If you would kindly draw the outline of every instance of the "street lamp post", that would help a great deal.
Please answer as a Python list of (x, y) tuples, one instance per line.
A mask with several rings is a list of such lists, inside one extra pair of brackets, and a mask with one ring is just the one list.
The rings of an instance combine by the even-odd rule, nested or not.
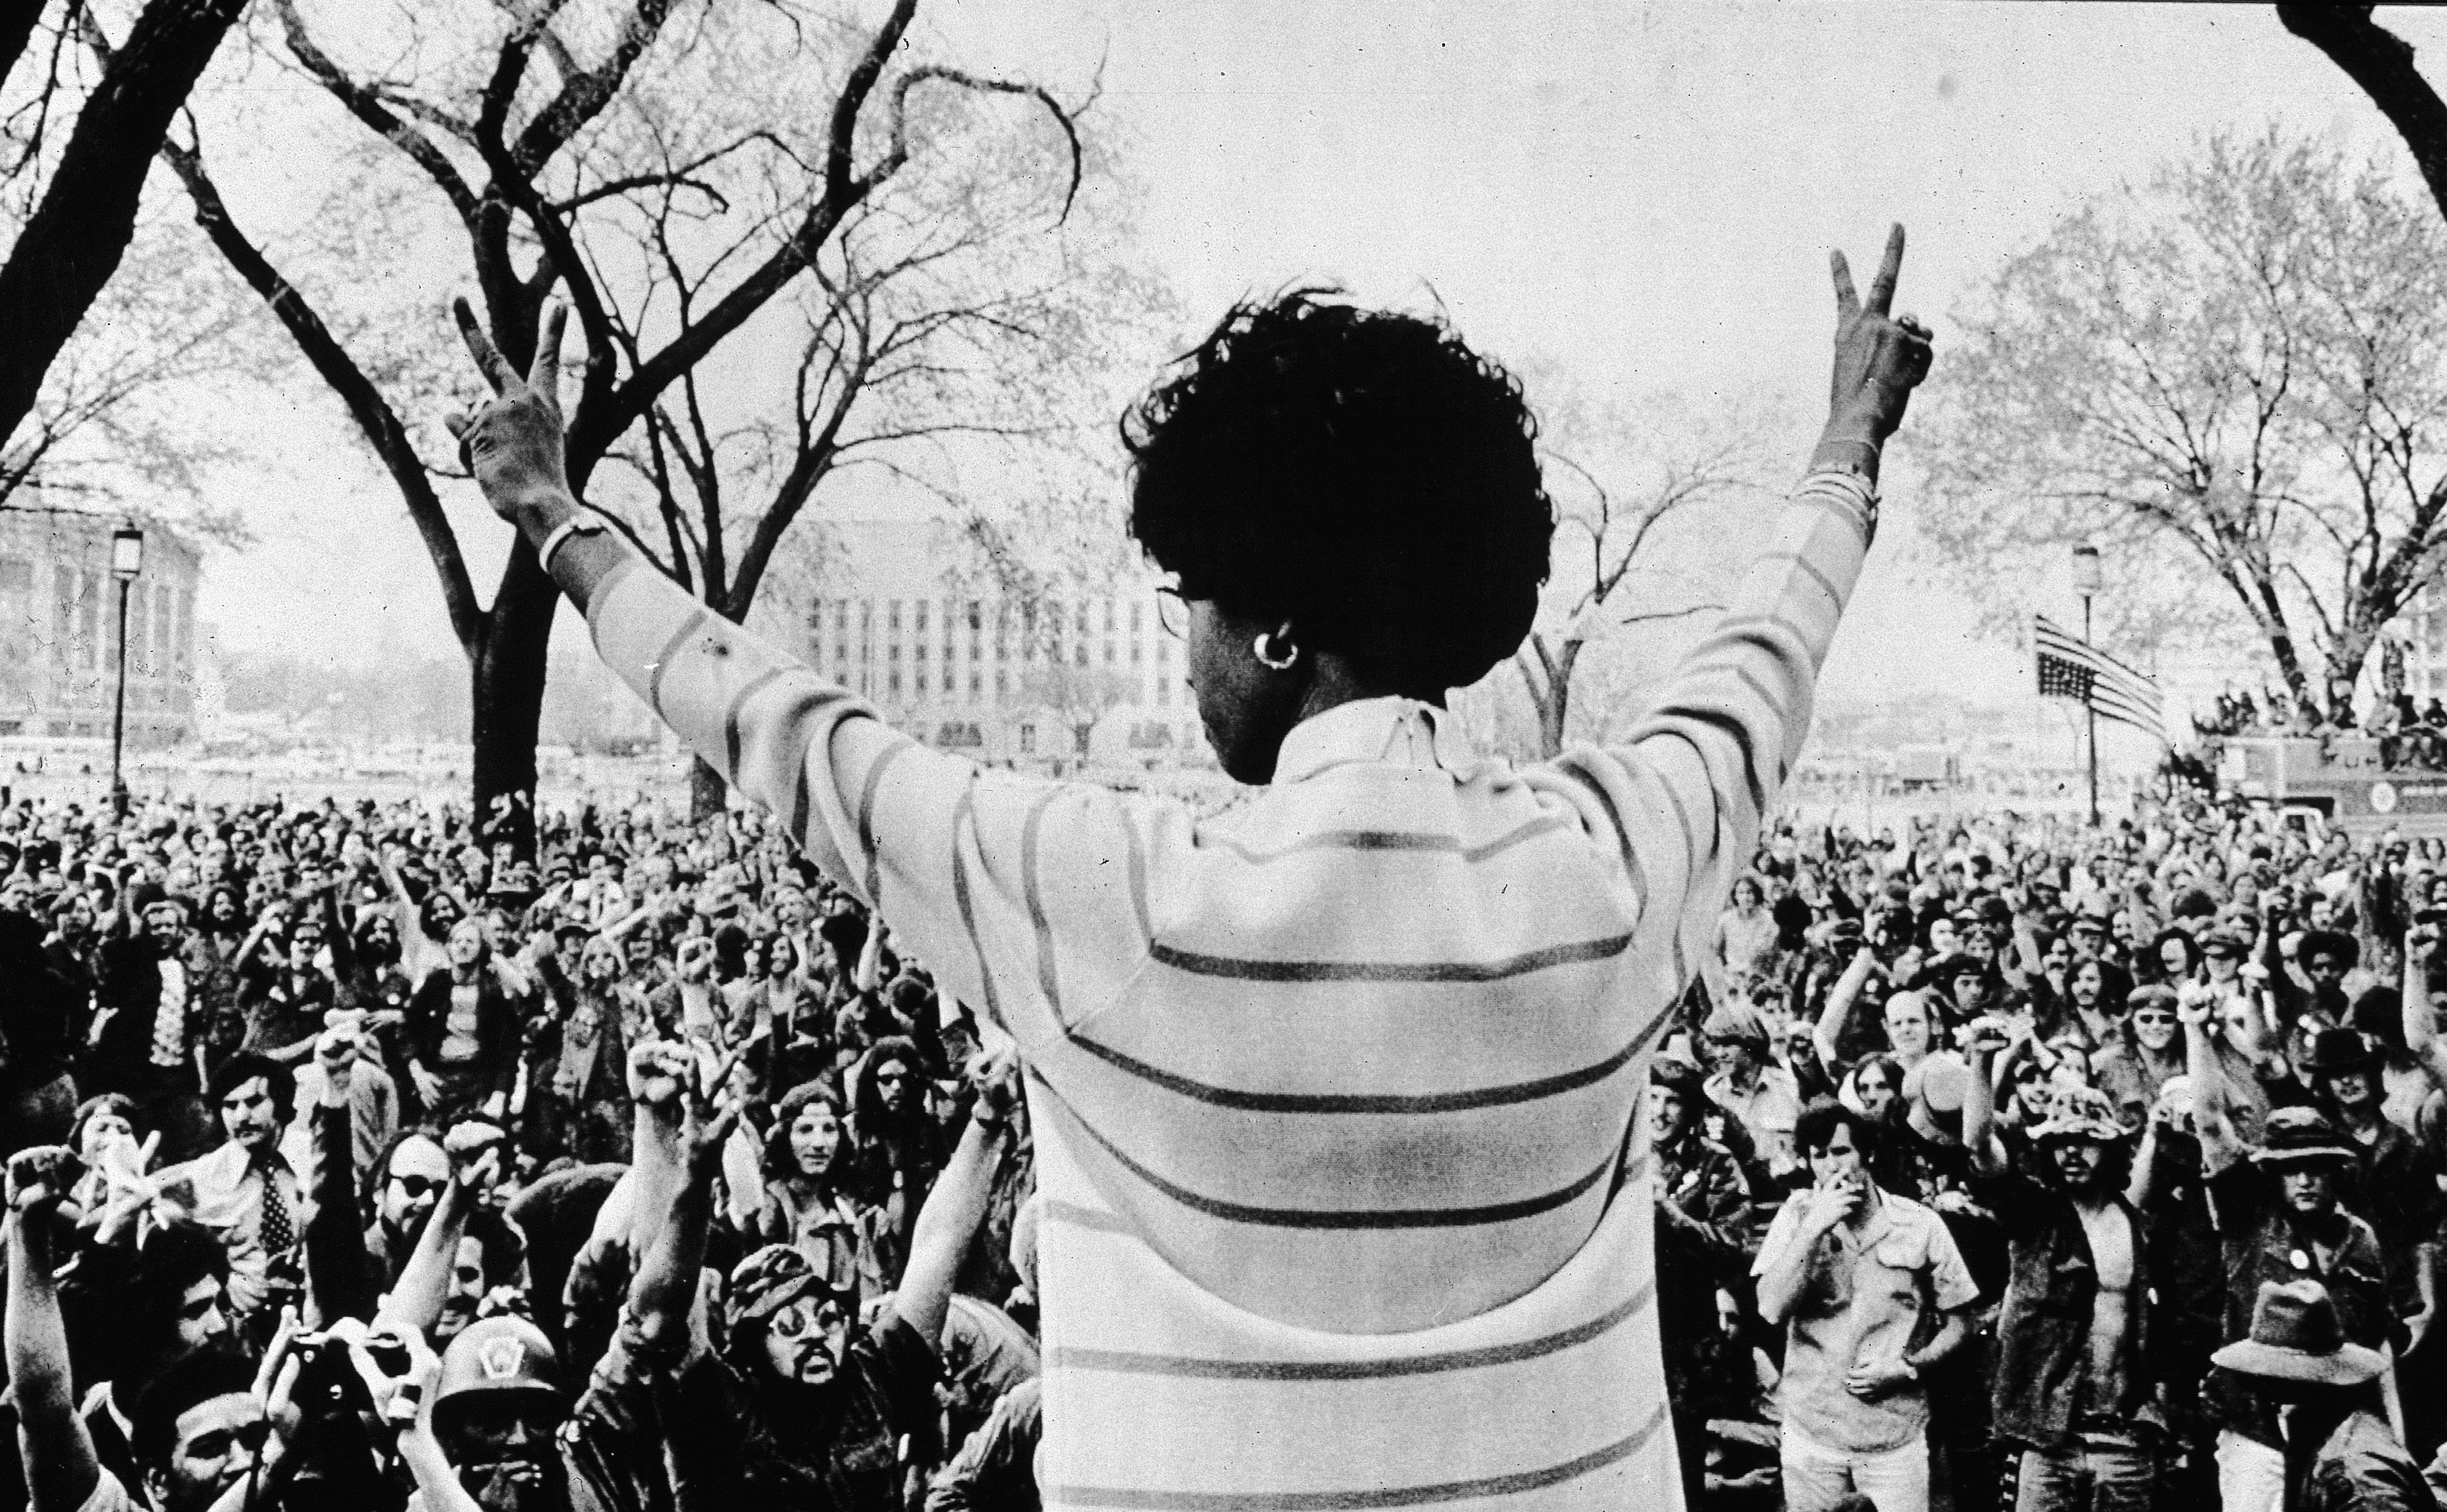
[[(2093, 600), (2101, 589), (2103, 580), (2100, 554), (2095, 545), (2085, 543), (2075, 546), (2072, 556), (2072, 583), (2083, 605), (2083, 640), (2089, 646), (2093, 637)], [(2095, 703), (2086, 698), (2089, 812), (2090, 825), (2096, 829), (2100, 823), (2096, 742), (2096, 719)]]
[(123, 775), (123, 733), (127, 649), (126, 638), (130, 587), (142, 571), (143, 531), (133, 524), (115, 530), (112, 539), (111, 572), (118, 584), (117, 659), (111, 780), (111, 799), (114, 817), (124, 819), (129, 807), (129, 793)]

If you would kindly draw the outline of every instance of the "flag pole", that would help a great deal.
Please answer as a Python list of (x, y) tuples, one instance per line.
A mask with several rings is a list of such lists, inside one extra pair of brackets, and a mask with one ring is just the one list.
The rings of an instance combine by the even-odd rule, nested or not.
[[(2086, 542), (2074, 546), (2072, 582), (2083, 604), (2084, 644), (2096, 655), (2092, 619), (2093, 599), (2103, 584), (2099, 551), (2095, 545)], [(2097, 770), (2096, 689), (2087, 687), (2084, 699), (2087, 727), (2089, 809), (2090, 825), (2095, 830), (2100, 826)]]
[[(2087, 727), (2089, 819), (2091, 827), (2096, 829), (2101, 824), (2098, 793), (2098, 769), (2096, 745), (2096, 714), (2095, 699), (2084, 699)], [(2084, 614), (2084, 638), (2086, 642), (2092, 640), (2092, 597), (2088, 594), (2083, 595)]]

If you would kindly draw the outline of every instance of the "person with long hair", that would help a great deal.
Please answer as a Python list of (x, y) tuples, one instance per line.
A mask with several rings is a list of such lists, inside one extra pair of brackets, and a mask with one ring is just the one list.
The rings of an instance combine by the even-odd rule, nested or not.
[(881, 1210), (862, 1199), (856, 1154), (841, 1101), (821, 1082), (795, 1087), (775, 1108), (771, 1127), (763, 1143), (763, 1200), (751, 1222), (757, 1244), (787, 1244), (799, 1251), (832, 1288), (852, 1289), (871, 1299), (890, 1290), (907, 1253)]
[[(1904, 248), (1899, 227), (1866, 301), (1840, 262), (1829, 427), (1793, 501), (1740, 537), (1760, 551), (1649, 712), (1619, 744), (1521, 768), (1471, 755), (1445, 705), (1520, 648), (1536, 615), (1555, 534), (1529, 407), (1516, 380), (1440, 321), (1360, 309), (1311, 290), (1237, 307), (1128, 416), (1132, 536), (1167, 581), (1160, 620), (1184, 640), (1188, 687), (1224, 772), (1264, 792), (1216, 819), (1160, 795), (1006, 778), (899, 732), (873, 709), (669, 582), (570, 490), (558, 390), (563, 311), (549, 312), (526, 374), (506, 362), (463, 302), (460, 328), (497, 398), (453, 425), (478, 484), (590, 624), (605, 661), (728, 780), (780, 817), (812, 860), (1018, 1049), (1047, 1194), (1043, 1473), (1071, 1499), (1124, 1503), (1413, 1494), (1458, 1483), (1531, 1486), (1550, 1502), (1614, 1503), (1675, 1480), (1649, 1293), (1651, 1203), (1612, 1201), (1654, 1039), (1662, 1032), (1802, 747), (1812, 683), (1875, 533), (1878, 461), (1930, 358), (1925, 331), (1888, 312)], [(1120, 1378), (1093, 1365), (1118, 1351), (1185, 1366)], [(1322, 1427), (1299, 1453), (1276, 1427), (1290, 1412)], [(1204, 1369), (1214, 1359), (1285, 1362), (1283, 1370)], [(1525, 1347), (1587, 1330), (1573, 1350)]]

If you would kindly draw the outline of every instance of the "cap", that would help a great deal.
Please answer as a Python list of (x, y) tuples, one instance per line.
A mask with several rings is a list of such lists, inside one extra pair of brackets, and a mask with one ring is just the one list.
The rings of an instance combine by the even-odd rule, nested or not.
[(480, 1319), (461, 1332), (445, 1350), (433, 1400), (436, 1418), (443, 1419), (455, 1403), (465, 1406), (472, 1395), (490, 1392), (524, 1392), (541, 1395), (559, 1408), (558, 1359), (552, 1343), (531, 1321), (505, 1314)]

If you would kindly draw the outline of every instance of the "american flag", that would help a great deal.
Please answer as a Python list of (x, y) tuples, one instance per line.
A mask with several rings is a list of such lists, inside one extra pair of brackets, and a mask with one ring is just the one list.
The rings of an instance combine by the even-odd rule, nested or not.
[(2161, 695), (2153, 680), (2061, 629), (2043, 615), (2035, 615), (2034, 633), (2039, 696), (2067, 698), (2089, 705), (2100, 718), (2129, 724), (2166, 744)]

